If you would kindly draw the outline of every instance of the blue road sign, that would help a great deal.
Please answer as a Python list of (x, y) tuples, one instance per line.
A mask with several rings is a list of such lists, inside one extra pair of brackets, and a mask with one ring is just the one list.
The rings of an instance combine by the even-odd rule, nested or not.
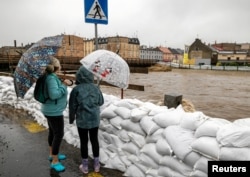
[(108, 24), (108, 10), (107, 1), (109, 0), (84, 0), (85, 12), (85, 22), (88, 23), (104, 24)]

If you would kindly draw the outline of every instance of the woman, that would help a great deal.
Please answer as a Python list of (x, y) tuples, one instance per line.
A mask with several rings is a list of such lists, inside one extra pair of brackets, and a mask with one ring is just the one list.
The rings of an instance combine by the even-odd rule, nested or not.
[(62, 83), (56, 74), (61, 68), (59, 60), (53, 57), (51, 57), (51, 64), (50, 64), (46, 67), (46, 71), (47, 77), (45, 83), (45, 96), (50, 98), (43, 104), (41, 110), (44, 115), (47, 119), (49, 130), (48, 138), (49, 150), (49, 159), (51, 162), (50, 167), (58, 172), (64, 171), (65, 167), (58, 161), (66, 159), (66, 156), (63, 154), (59, 154), (59, 151), (62, 139), (64, 135), (64, 121), (63, 112), (65, 109), (67, 105), (67, 93), (66, 80), (64, 84), (62, 84)]
[(102, 93), (99, 88), (99, 87), (94, 84), (94, 75), (90, 72), (82, 65), (76, 74), (76, 87), (74, 87), (70, 94), (69, 103), (69, 121), (71, 125), (76, 118), (76, 123), (80, 139), (80, 146), (82, 161), (81, 165), (79, 167), (84, 174), (88, 174), (88, 136), (90, 137), (90, 141), (92, 146), (92, 150), (94, 158), (94, 168), (95, 172), (99, 172), (100, 168), (99, 157), (99, 149), (98, 132), (100, 121), (100, 106), (103, 105), (104, 101)]

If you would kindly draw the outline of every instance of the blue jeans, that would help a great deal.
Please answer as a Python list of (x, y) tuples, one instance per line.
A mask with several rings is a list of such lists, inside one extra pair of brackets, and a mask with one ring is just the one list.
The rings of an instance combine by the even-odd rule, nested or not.
[(59, 116), (46, 116), (45, 114), (45, 116), (47, 119), (49, 128), (48, 141), (49, 146), (53, 147), (52, 148), (52, 155), (58, 155), (59, 151), (63, 136), (64, 136), (64, 120), (63, 115)]

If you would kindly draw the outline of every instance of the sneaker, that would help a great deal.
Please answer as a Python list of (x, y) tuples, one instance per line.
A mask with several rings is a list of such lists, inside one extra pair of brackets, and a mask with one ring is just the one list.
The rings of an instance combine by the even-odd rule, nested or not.
[(83, 172), (81, 173), (87, 174), (88, 172), (88, 159), (82, 159), (82, 163), (79, 167), (79, 169)]
[[(58, 154), (58, 160), (65, 160), (66, 159), (66, 155), (62, 154)], [(49, 161), (52, 161), (52, 157), (50, 156), (48, 157)]]
[(59, 172), (61, 172), (65, 170), (65, 167), (59, 162), (54, 164), (52, 162), (50, 166), (50, 167), (56, 171)]
[(100, 173), (100, 166), (99, 157), (95, 157), (97, 158), (94, 158), (94, 171), (98, 173), (99, 171)]

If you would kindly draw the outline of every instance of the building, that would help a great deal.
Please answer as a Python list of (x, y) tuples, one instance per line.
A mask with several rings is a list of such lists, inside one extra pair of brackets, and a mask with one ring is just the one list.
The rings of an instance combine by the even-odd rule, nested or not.
[(144, 45), (140, 47), (140, 59), (145, 60), (149, 60), (147, 59), (161, 61), (163, 60), (163, 52), (156, 47), (156, 48), (151, 47), (149, 48), (148, 48)]
[(212, 48), (208, 46), (199, 39), (198, 38), (190, 45), (188, 53), (188, 59), (193, 60), (195, 65), (208, 65), (215, 64), (217, 63), (216, 58), (217, 60), (217, 52), (212, 49)]
[(172, 60), (172, 52), (166, 47), (158, 47), (159, 50), (162, 51), (163, 55), (163, 60), (161, 61), (167, 62), (171, 62)]
[(171, 58), (171, 62), (181, 64), (183, 59), (183, 55), (184, 51), (180, 49), (168, 48), (171, 52), (172, 53)]
[(62, 45), (58, 50), (56, 55), (55, 56), (60, 58), (64, 57), (65, 58), (83, 58), (84, 56), (84, 50), (85, 50), (84, 46), (84, 42), (83, 38), (73, 35), (64, 35), (62, 43)]
[(218, 44), (216, 43), (211, 46), (216, 49), (218, 54), (218, 62), (222, 64), (236, 63), (240, 65), (244, 65), (248, 63), (250, 63), (250, 44), (246, 43), (245, 44), (227, 43), (220, 43)]

